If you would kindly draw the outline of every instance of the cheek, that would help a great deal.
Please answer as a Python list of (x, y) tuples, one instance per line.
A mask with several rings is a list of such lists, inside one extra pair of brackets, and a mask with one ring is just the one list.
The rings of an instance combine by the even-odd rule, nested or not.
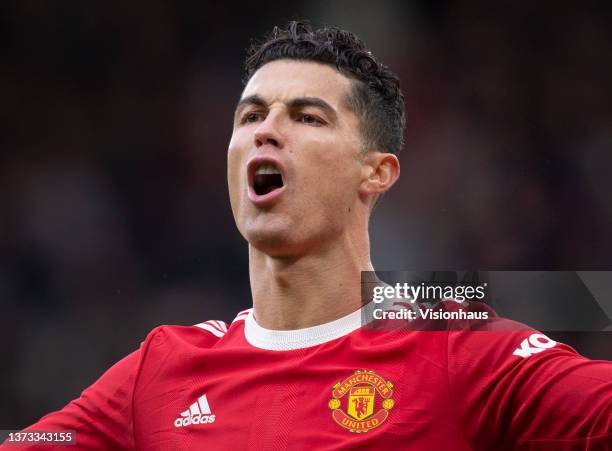
[(227, 162), (227, 168), (228, 186), (230, 197), (230, 202), (234, 211), (239, 201), (239, 197), (241, 190), (241, 177), (242, 171), (245, 165), (244, 161), (245, 153), (235, 137), (233, 136), (228, 149)]
[(309, 190), (314, 196), (313, 201), (320, 205), (324, 205), (329, 208), (349, 207), (357, 196), (361, 173), (360, 166), (352, 154), (348, 150), (343, 152), (336, 148), (328, 151), (315, 155), (308, 164), (310, 169), (304, 182)]
[(228, 151), (228, 158), (227, 165), (228, 174), (227, 172), (228, 178), (228, 183), (231, 190), (235, 184), (238, 180), (238, 173), (239, 173), (238, 169), (240, 166), (240, 159), (241, 161), (240, 155), (237, 151), (230, 148)]

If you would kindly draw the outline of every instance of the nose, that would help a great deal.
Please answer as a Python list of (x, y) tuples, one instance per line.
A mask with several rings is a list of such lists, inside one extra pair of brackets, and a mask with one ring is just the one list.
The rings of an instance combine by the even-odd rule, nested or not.
[(258, 148), (264, 145), (271, 145), (280, 149), (283, 147), (284, 141), (283, 136), (280, 130), (280, 123), (279, 125), (280, 118), (271, 112), (270, 112), (264, 120), (260, 124), (255, 131), (254, 136), (255, 146)]

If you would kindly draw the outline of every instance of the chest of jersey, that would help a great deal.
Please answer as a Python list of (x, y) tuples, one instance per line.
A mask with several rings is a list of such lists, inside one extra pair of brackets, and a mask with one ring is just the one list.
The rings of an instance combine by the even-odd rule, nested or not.
[(255, 349), (238, 336), (226, 337), (222, 345), (207, 349), (171, 352), (156, 368), (143, 368), (142, 384), (148, 384), (145, 390), (136, 389), (134, 402), (135, 432), (137, 444), (144, 449), (246, 449), (252, 450), (341, 449), (424, 449), (419, 444), (427, 444), (428, 448), (464, 449), (461, 433), (457, 430), (449, 395), (447, 373), (442, 356), (444, 351), (432, 334), (432, 340), (413, 340), (408, 333), (380, 339), (361, 332), (319, 346), (289, 351), (270, 351)]

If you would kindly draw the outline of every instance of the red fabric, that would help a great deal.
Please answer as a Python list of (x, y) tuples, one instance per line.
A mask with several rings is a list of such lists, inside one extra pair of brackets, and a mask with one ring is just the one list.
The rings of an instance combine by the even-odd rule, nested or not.
[[(612, 362), (586, 360), (563, 343), (523, 357), (514, 352), (537, 331), (529, 329), (516, 330), (501, 319), (495, 331), (370, 331), (362, 329), (322, 345), (292, 351), (268, 351), (252, 347), (244, 338), (244, 321), (236, 321), (222, 339), (197, 327), (162, 326), (152, 331), (139, 349), (112, 367), (100, 379), (60, 411), (45, 416), (27, 430), (77, 430), (76, 443), (70, 450), (199, 449), (301, 450), (376, 449), (453, 450), (481, 449), (570, 450), (612, 448)], [(352, 399), (358, 416), (372, 408), (369, 418), (383, 419), (382, 424), (360, 433), (353, 432), (336, 422), (349, 417), (350, 396), (363, 396)], [(174, 422), (205, 394), (214, 422), (177, 427)], [(375, 373), (357, 373), (370, 377), (371, 385), (355, 385), (362, 388), (377, 386), (379, 391), (348, 389), (356, 370), (370, 370)], [(32, 446), (26, 449), (48, 450), (60, 447)], [(337, 395), (340, 409), (330, 408)], [(528, 340), (522, 349), (535, 347)]]

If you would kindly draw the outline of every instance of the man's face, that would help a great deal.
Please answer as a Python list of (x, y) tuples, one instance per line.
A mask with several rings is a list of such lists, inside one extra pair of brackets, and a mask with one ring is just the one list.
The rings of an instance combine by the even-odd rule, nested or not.
[(299, 255), (339, 237), (346, 228), (355, 212), (362, 170), (360, 154), (361, 144), (358, 117), (346, 106), (346, 98), (352, 87), (352, 82), (335, 68), (317, 63), (288, 60), (279, 60), (263, 65), (252, 77), (245, 88), (235, 114), (233, 132), (228, 151), (228, 181), (231, 205), (238, 229), (251, 245), (269, 255), (278, 256)]

